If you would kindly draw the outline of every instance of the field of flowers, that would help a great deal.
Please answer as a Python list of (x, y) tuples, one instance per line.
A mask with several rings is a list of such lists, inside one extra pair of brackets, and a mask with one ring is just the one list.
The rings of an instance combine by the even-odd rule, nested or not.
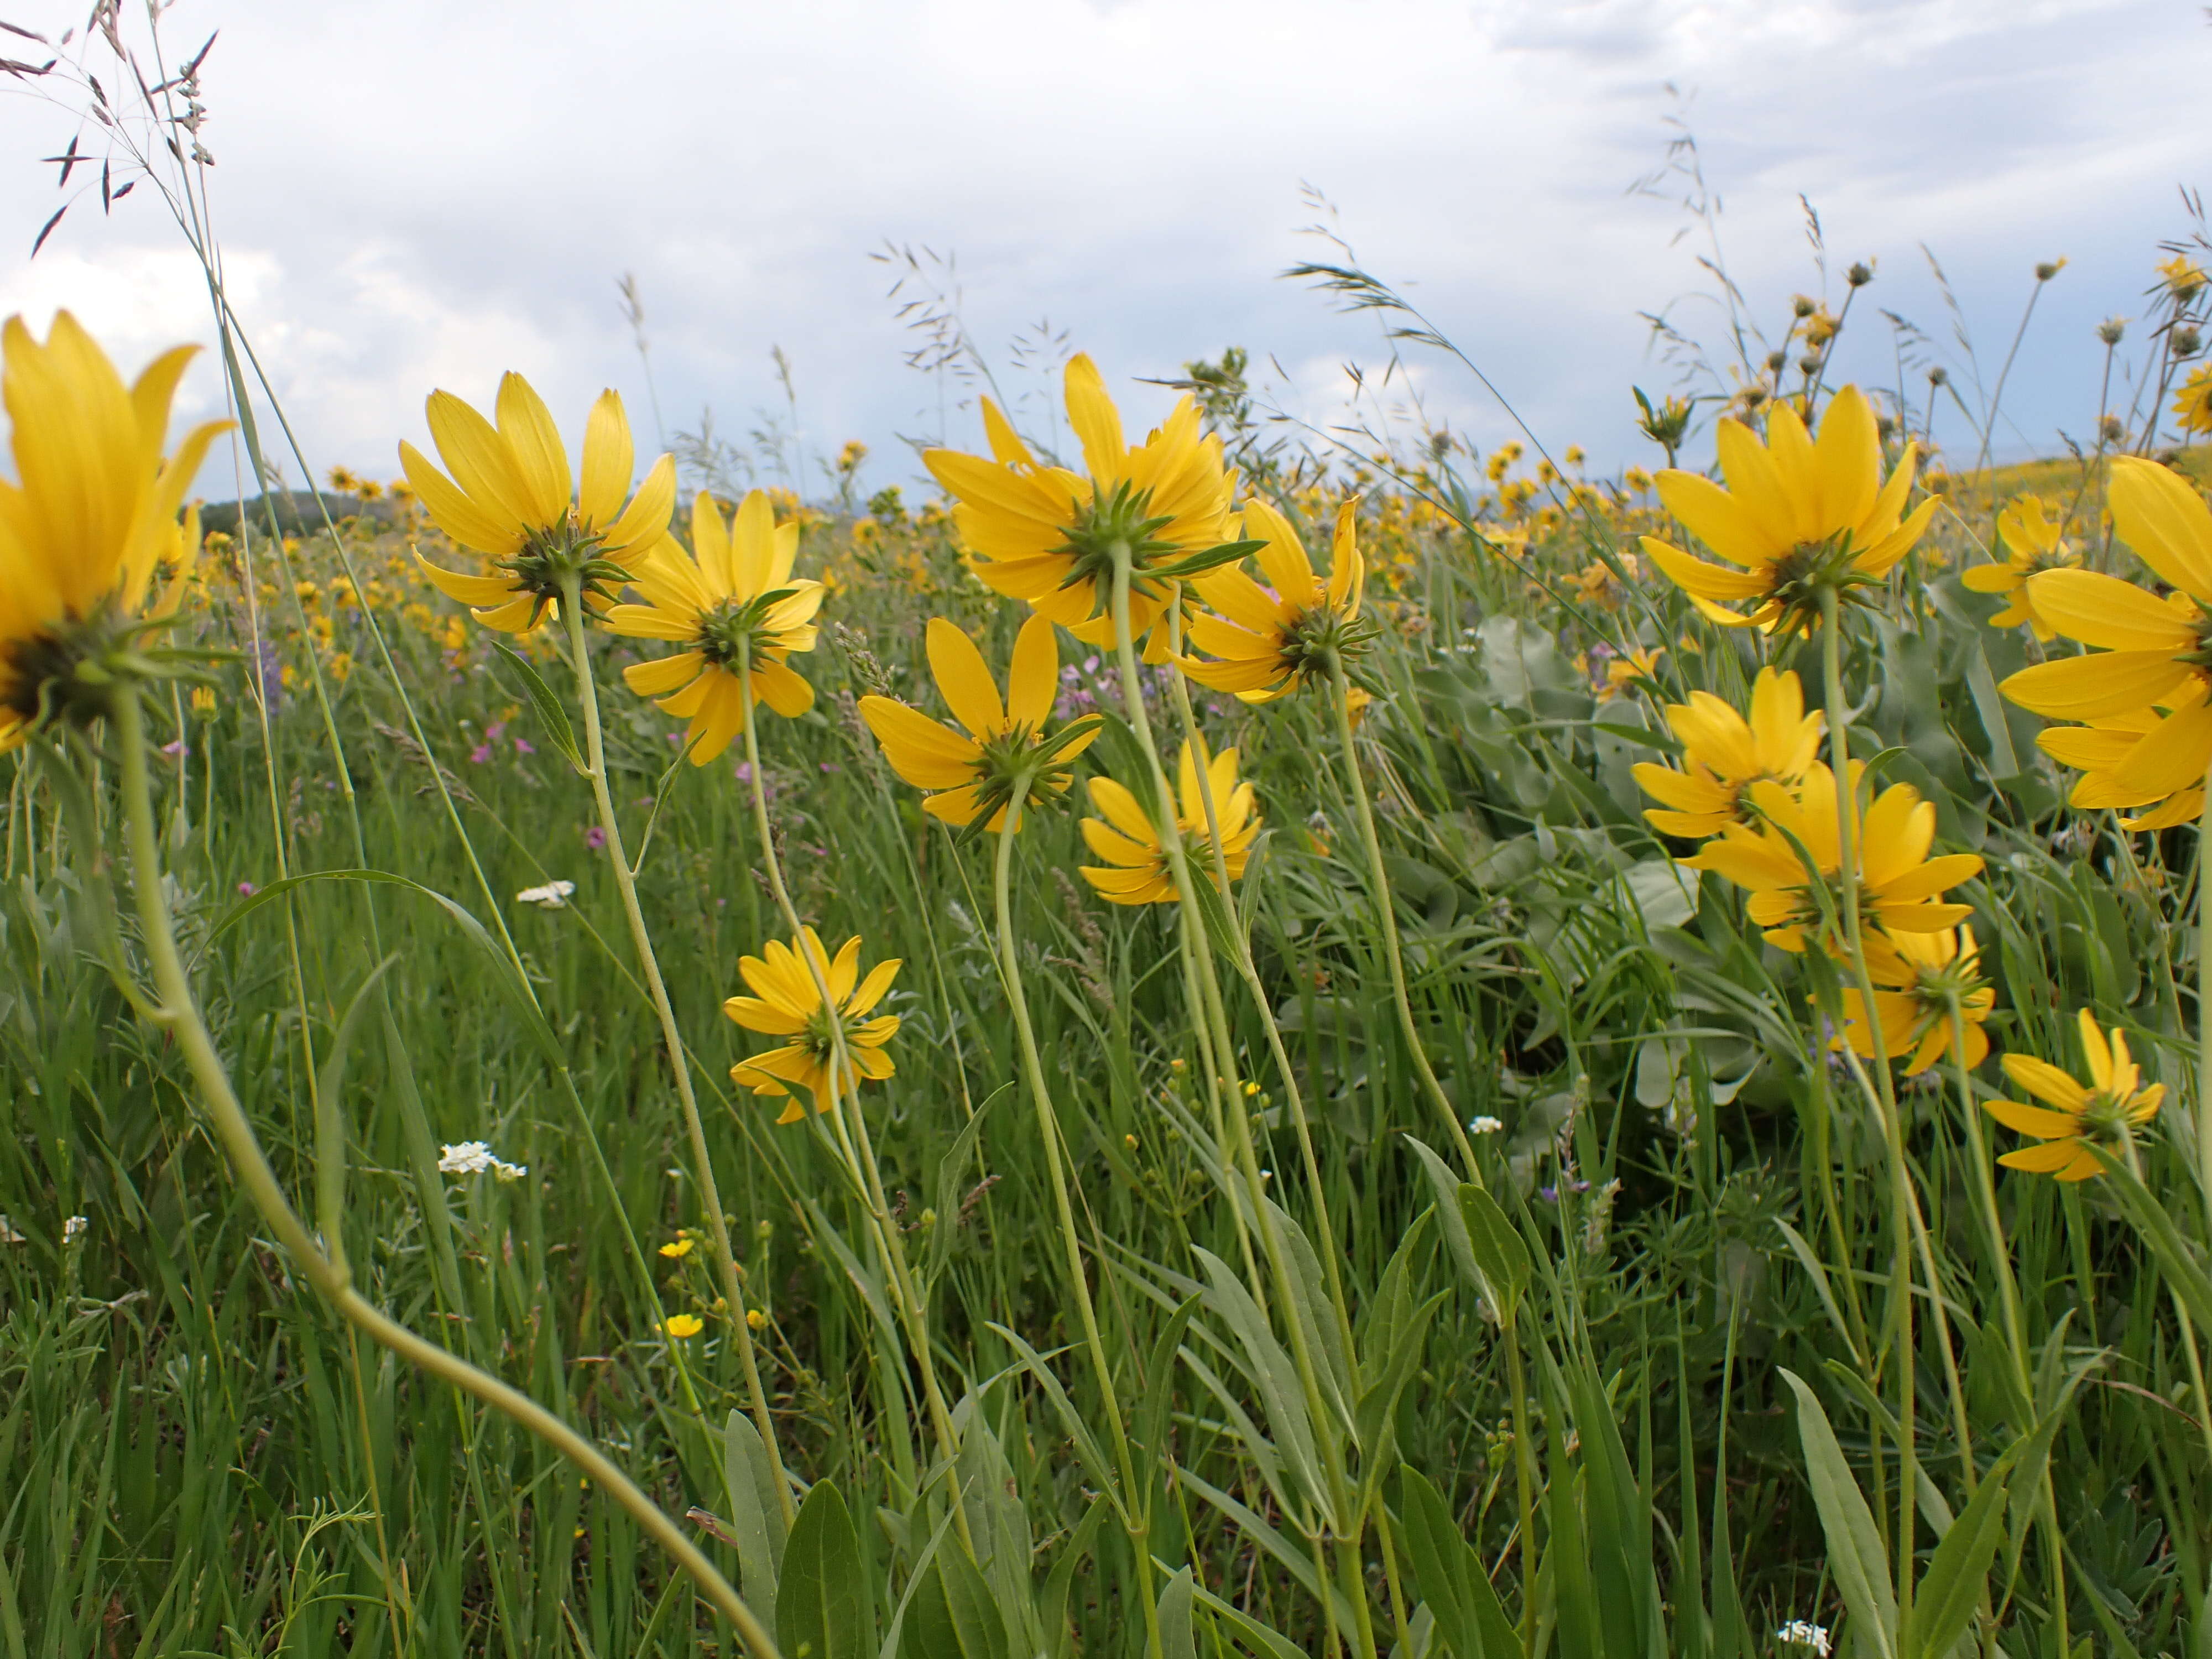
[[(1124, 427), (1116, 366), (1066, 362), (1056, 445), (978, 398), (968, 441), (922, 454), (934, 492), (827, 499), (744, 488), (639, 449), (620, 397), (552, 410), (522, 378), (428, 395), (428, 451), (399, 444), (395, 477), (203, 507), (185, 499), (213, 445), (238, 442), (261, 477), (285, 428), (227, 311), (219, 359), (116, 365), (69, 313), (0, 338), (15, 483), (0, 485), (0, 1655), (681, 1656), (1441, 1659), (2212, 1656), (2212, 1040), (2202, 842), (2212, 756), (2212, 396), (2203, 236), (2165, 249), (2140, 319), (2106, 327), (2106, 397), (2069, 456), (1993, 471), (1994, 397), (1976, 410), (1944, 380), (1830, 385), (1866, 265), (1838, 308), (1801, 298), (1725, 377), (1636, 401), (1651, 467), (1597, 478), (1580, 451), (1434, 432), (1283, 434), (1227, 357), (1194, 365), (1159, 427)], [(1452, 349), (1401, 296), (1349, 264), (1303, 272), (1416, 349)], [(172, 431), (181, 377), (223, 373), (235, 420)], [(1973, 428), (1930, 449), (1940, 403)]]

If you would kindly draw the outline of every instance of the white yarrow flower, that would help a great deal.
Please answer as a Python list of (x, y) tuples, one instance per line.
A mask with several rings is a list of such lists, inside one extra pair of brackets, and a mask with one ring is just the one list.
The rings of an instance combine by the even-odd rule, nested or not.
[(507, 1163), (491, 1152), (486, 1142), (474, 1141), (442, 1146), (438, 1168), (443, 1173), (471, 1176), (490, 1170), (502, 1182), (518, 1181), (527, 1174), (526, 1167)]
[(1470, 1132), (1478, 1135), (1493, 1134), (1502, 1132), (1505, 1127), (1501, 1119), (1486, 1115), (1477, 1116), (1470, 1121), (1468, 1127)]
[(1832, 1650), (1832, 1639), (1827, 1628), (1803, 1620), (1792, 1620), (1779, 1628), (1776, 1633), (1778, 1641), (1784, 1644), (1809, 1648), (1822, 1659), (1826, 1659)]
[(65, 1244), (76, 1242), (88, 1231), (89, 1224), (88, 1218), (82, 1215), (74, 1215), (65, 1218), (63, 1232), (63, 1241)]
[(575, 891), (574, 883), (565, 880), (556, 880), (540, 885), (525, 889), (516, 894), (516, 902), (549, 909), (564, 908), (567, 901)]

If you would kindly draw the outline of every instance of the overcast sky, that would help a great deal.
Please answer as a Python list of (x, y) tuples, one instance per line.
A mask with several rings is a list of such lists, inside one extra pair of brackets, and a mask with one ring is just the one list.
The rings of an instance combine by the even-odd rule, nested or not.
[[(1639, 317), (1705, 285), (1674, 180), (1656, 200), (1626, 190), (1663, 161), (1674, 83), (1701, 145), (1731, 272), (1771, 326), (1796, 291), (1819, 291), (1797, 196), (1824, 222), (1835, 299), (1851, 259), (1879, 262), (1845, 350), (1844, 374), (1893, 381), (1888, 307), (1966, 372), (1921, 243), (1948, 270), (1987, 374), (2002, 361), (2039, 260), (2065, 255), (2013, 373), (2000, 451), (2051, 450), (2094, 422), (2103, 316), (2140, 315), (2158, 241), (2188, 228), (2176, 187), (2202, 183), (2212, 39), (2202, 6), (2177, 0), (821, 0), (801, 5), (672, 0), (175, 0), (162, 32), (178, 57), (222, 29), (203, 76), (216, 217), (233, 295), (315, 463), (394, 474), (397, 440), (422, 441), (422, 398), (434, 386), (487, 402), (502, 368), (521, 369), (573, 426), (602, 385), (622, 390), (649, 454), (654, 420), (614, 283), (637, 276), (666, 429), (695, 428), (704, 407), (737, 439), (783, 404), (770, 349), (791, 362), (807, 469), (852, 436), (871, 446), (870, 489), (918, 472), (900, 435), (936, 435), (940, 386), (904, 364), (884, 244), (956, 253), (964, 321), (1011, 396), (1036, 396), (1012, 344), (1041, 319), (1092, 354), (1141, 420), (1168, 395), (1133, 383), (1235, 343), (1251, 350), (1278, 404), (1322, 424), (1344, 418), (1347, 362), (1381, 367), (1378, 326), (1278, 276), (1293, 260), (1326, 256), (1303, 185), (1324, 191), (1364, 263), (1416, 297), (1553, 446), (1580, 442), (1607, 468), (1646, 459), (1627, 387), (1668, 383)], [(158, 347), (206, 334), (204, 290), (160, 198), (143, 187), (103, 219), (95, 183), (30, 259), (58, 195), (51, 156), (81, 128), (68, 107), (0, 80), (0, 312), (71, 306), (131, 371)], [(1510, 434), (1506, 418), (1462, 368), (1426, 353), (1412, 360), (1428, 416), (1487, 446)], [(60, 39), (83, 1), (7, 0), (6, 18)], [(958, 385), (946, 390), (951, 438), (975, 433)], [(1936, 435), (1971, 459), (1966, 421), (1949, 410)], [(1716, 312), (1686, 302), (1672, 314), (1717, 339)], [(187, 395), (211, 409), (220, 388), (204, 362)]]

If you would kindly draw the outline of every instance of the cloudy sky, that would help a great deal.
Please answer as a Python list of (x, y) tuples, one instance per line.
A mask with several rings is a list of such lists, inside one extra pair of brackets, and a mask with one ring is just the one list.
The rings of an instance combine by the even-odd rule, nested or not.
[[(1852, 258), (1878, 262), (1844, 362), (1847, 374), (1895, 380), (1886, 307), (1913, 322), (1960, 377), (1969, 372), (1922, 244), (1942, 260), (1987, 376), (2002, 359), (2040, 259), (2070, 259), (2044, 296), (2007, 392), (2000, 452), (2049, 451), (2094, 421), (2105, 315), (2138, 315), (2158, 241), (2188, 229), (2177, 187), (2203, 183), (2202, 101), (2212, 49), (2203, 8), (2178, 0), (174, 0), (161, 28), (172, 63), (222, 30), (202, 76), (215, 216), (233, 296), (319, 471), (334, 462), (389, 475), (433, 386), (487, 400), (502, 368), (521, 369), (569, 419), (605, 384), (623, 392), (649, 453), (655, 422), (615, 281), (636, 275), (665, 430), (695, 429), (704, 409), (738, 442), (787, 404), (770, 353), (788, 360), (805, 471), (853, 436), (870, 445), (869, 488), (914, 477), (908, 437), (974, 433), (969, 386), (907, 367), (887, 243), (957, 288), (964, 326), (1032, 427), (1047, 416), (1018, 341), (1045, 325), (1093, 354), (1141, 416), (1166, 395), (1133, 383), (1233, 343), (1251, 350), (1274, 405), (1324, 427), (1346, 418), (1347, 363), (1382, 367), (1378, 327), (1278, 273), (1330, 251), (1310, 234), (1320, 191), (1366, 265), (1414, 296), (1551, 444), (1582, 443), (1607, 467), (1642, 459), (1627, 386), (1669, 383), (1638, 313), (1663, 310), (1717, 340), (1676, 179), (1638, 197), (1681, 113), (1698, 137), (1730, 272), (1770, 326), (1796, 291), (1820, 292), (1798, 195), (1820, 210), (1837, 300)], [(0, 100), (0, 312), (74, 308), (131, 368), (163, 344), (206, 335), (204, 289), (159, 195), (143, 186), (103, 218), (94, 176), (33, 261), (32, 241), (64, 196), (40, 157), (101, 143), (58, 76)], [(1425, 353), (1409, 365), (1427, 417), (1490, 445), (1510, 434), (1506, 417), (1462, 367)], [(59, 40), (84, 0), (8, 0), (1, 16)], [(1948, 409), (1936, 435), (1972, 451), (1965, 417)], [(191, 392), (212, 408), (216, 376), (204, 364)], [(118, 92), (103, 47), (83, 61)]]

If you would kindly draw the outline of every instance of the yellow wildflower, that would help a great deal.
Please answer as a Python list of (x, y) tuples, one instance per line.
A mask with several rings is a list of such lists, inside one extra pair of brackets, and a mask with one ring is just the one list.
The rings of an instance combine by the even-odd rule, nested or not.
[(1638, 783), (1664, 805), (1644, 814), (1661, 833), (1691, 839), (1717, 834), (1730, 823), (1748, 822), (1743, 792), (1761, 780), (1796, 786), (1816, 763), (1825, 726), (1824, 714), (1803, 710), (1802, 684), (1796, 672), (1763, 668), (1753, 683), (1748, 721), (1725, 701), (1706, 691), (1694, 690), (1687, 703), (1670, 705), (1666, 712), (1670, 727), (1684, 746), (1682, 770), (1644, 762), (1632, 768)]
[[(1109, 867), (1081, 866), (1079, 872), (1103, 896), (1117, 904), (1135, 905), (1171, 902), (1180, 897), (1159, 835), (1149, 812), (1131, 791), (1110, 778), (1093, 777), (1088, 785), (1091, 799), (1103, 818), (1085, 818), (1079, 826), (1086, 844)], [(1207, 762), (1207, 781), (1229, 877), (1233, 881), (1242, 876), (1261, 825), (1253, 784), (1237, 781), (1238, 751), (1231, 747)], [(1191, 859), (1211, 875), (1213, 867), (1197, 757), (1188, 741), (1179, 752), (1177, 832), (1191, 848)]]
[(2201, 366), (2190, 374), (2177, 392), (2172, 411), (2182, 430), (2195, 434), (2212, 434), (2212, 365)]
[(687, 1340), (697, 1335), (703, 1328), (703, 1322), (696, 1316), (688, 1313), (672, 1316), (665, 1321), (664, 1328), (669, 1336), (680, 1340)]
[[(1881, 1030), (1884, 1054), (1892, 1057), (1910, 1054), (1906, 1072), (1918, 1073), (1951, 1057), (1954, 1032), (1949, 1000), (1957, 997), (1965, 1064), (1971, 1069), (1986, 1059), (1990, 1045), (1983, 1024), (1995, 1004), (1995, 991), (1980, 976), (1978, 945), (1970, 925), (1923, 934), (1904, 932), (1868, 939), (1869, 974), (1874, 983), (1876, 1019)], [(1861, 1056), (1872, 1058), (1873, 1046), (1858, 989), (1850, 988), (1843, 995), (1843, 1036)]]
[(667, 454), (659, 457), (634, 495), (629, 495), (635, 449), (620, 397), (605, 391), (590, 410), (583, 444), (580, 488), (574, 487), (564, 442), (544, 401), (520, 375), (510, 372), (501, 379), (496, 404), (497, 427), (456, 396), (434, 391), (425, 404), (429, 429), (450, 477), (408, 442), (398, 448), (408, 479), (436, 526), (454, 543), (483, 555), (491, 563), (488, 574), (466, 575), (416, 559), (434, 586), (472, 610), (480, 623), (501, 631), (523, 634), (535, 628), (569, 582), (576, 584), (592, 608), (604, 608), (628, 576), (630, 564), (665, 535), (675, 493), (674, 463)]
[[(1645, 552), (1712, 619), (1732, 626), (1755, 623), (1776, 632), (1803, 631), (1820, 617), (1821, 592), (1870, 584), (1882, 579), (1921, 536), (1935, 508), (1932, 500), (1905, 514), (1916, 467), (1916, 447), (1911, 444), (1885, 483), (1881, 474), (1881, 445), (1874, 410), (1856, 386), (1846, 386), (1830, 402), (1816, 442), (1794, 410), (1778, 404), (1767, 416), (1768, 441), (1763, 445), (1746, 425), (1728, 417), (1717, 422), (1716, 438), (1726, 490), (1699, 474), (1668, 469), (1656, 480), (1662, 500), (1676, 519), (1736, 570), (1697, 559), (1656, 536), (1642, 538)], [(1729, 609), (1723, 601), (1755, 601), (1748, 616)]]
[(1363, 649), (1376, 630), (1360, 620), (1364, 568), (1357, 542), (1356, 498), (1341, 503), (1335, 520), (1330, 575), (1317, 578), (1295, 529), (1277, 510), (1257, 499), (1247, 504), (1242, 522), (1245, 534), (1262, 543), (1256, 557), (1273, 589), (1262, 586), (1240, 568), (1231, 567), (1200, 578), (1197, 586), (1210, 611), (1199, 611), (1189, 622), (1191, 644), (1218, 661), (1184, 657), (1180, 665), (1194, 681), (1252, 704), (1273, 700), (1330, 675), (1332, 663), (1345, 661)]
[(2079, 1012), (2079, 1029), (2092, 1082), (2087, 1086), (2057, 1066), (2027, 1055), (2008, 1054), (2002, 1063), (2009, 1079), (2047, 1105), (2037, 1106), (2000, 1097), (1984, 1102), (1985, 1109), (2005, 1125), (2044, 1144), (2003, 1154), (1997, 1161), (2009, 1168), (2052, 1175), (2062, 1182), (2079, 1182), (2102, 1173), (2104, 1166), (2089, 1147), (2124, 1148), (2130, 1131), (2149, 1121), (2160, 1109), (2165, 1085), (2142, 1086), (2139, 1067), (2132, 1061), (2124, 1034), (2114, 1029), (2107, 1037), (2087, 1008)]
[(1990, 618), (1990, 626), (2002, 628), (2027, 623), (2039, 641), (2052, 640), (2055, 629), (2036, 610), (2028, 592), (2028, 579), (2044, 570), (2077, 566), (2081, 560), (2060, 537), (2060, 525), (2051, 519), (2039, 498), (2026, 495), (2013, 500), (1997, 517), (1997, 532), (2007, 558), (2002, 561), (1974, 567), (1961, 573), (1961, 581), (1972, 591), (2008, 596), (2008, 606)]
[(702, 766), (723, 752), (742, 728), (745, 713), (741, 662), (749, 662), (753, 695), (779, 714), (793, 719), (812, 707), (813, 690), (785, 660), (790, 653), (812, 651), (818, 634), (813, 621), (823, 597), (820, 582), (791, 577), (800, 537), (797, 523), (776, 525), (769, 496), (757, 489), (747, 495), (727, 525), (708, 492), (696, 495), (692, 514), (694, 555), (687, 556), (670, 538), (663, 539), (630, 578), (646, 604), (617, 605), (607, 613), (606, 623), (618, 635), (681, 642), (688, 650), (625, 668), (624, 680), (635, 693), (653, 697), (662, 711), (690, 721), (687, 753), (694, 765)]
[[(785, 1045), (741, 1062), (732, 1069), (731, 1079), (758, 1095), (784, 1097), (793, 1084), (811, 1093), (817, 1113), (830, 1110), (836, 1094), (850, 1095), (860, 1081), (888, 1079), (896, 1068), (884, 1048), (901, 1026), (896, 1014), (867, 1018), (890, 987), (902, 963), (896, 957), (880, 962), (861, 981), (858, 970), (861, 939), (849, 938), (831, 960), (813, 927), (806, 927), (794, 946), (770, 939), (759, 957), (744, 957), (738, 966), (753, 995), (732, 997), (724, 1003), (725, 1014), (747, 1030), (790, 1038)], [(853, 1075), (832, 1079), (833, 1042), (815, 972), (821, 974), (836, 1010)], [(804, 1109), (793, 1099), (778, 1118), (780, 1125), (801, 1121)], [(814, 964), (813, 972), (798, 953), (802, 948)]]

